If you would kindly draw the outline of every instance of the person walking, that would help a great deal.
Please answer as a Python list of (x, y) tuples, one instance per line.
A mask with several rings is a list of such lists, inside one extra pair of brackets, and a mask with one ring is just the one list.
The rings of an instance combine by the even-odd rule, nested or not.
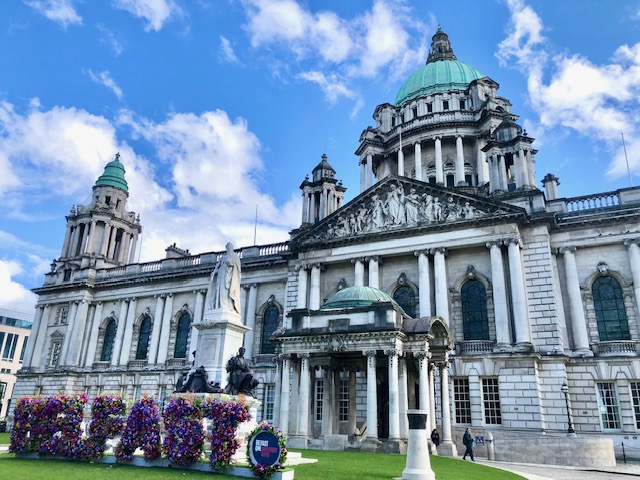
[(463, 443), (466, 448), (465, 452), (463, 456), (463, 460), (466, 460), (466, 456), (469, 455), (471, 459), (471, 460), (475, 462), (473, 450), (473, 438), (468, 427), (467, 427), (463, 436)]
[(433, 429), (433, 430), (431, 433), (431, 440), (433, 444), (437, 447), (439, 446), (440, 441), (440, 437), (437, 429)]

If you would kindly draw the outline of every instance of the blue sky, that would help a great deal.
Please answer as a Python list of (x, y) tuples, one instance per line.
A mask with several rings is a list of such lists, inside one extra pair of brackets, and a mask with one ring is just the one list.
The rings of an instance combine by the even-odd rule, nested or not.
[(221, 250), (228, 239), (238, 246), (253, 244), (256, 204), (258, 209), (257, 243), (284, 241), (301, 220), (299, 185), (325, 152), (351, 198), (359, 193), (359, 172), (354, 152), (377, 104), (392, 102), (403, 81), (425, 62), (430, 40), (439, 24), (448, 34), (458, 59), (472, 65), (501, 85), (499, 93), (509, 99), (539, 151), (536, 158), (537, 181), (550, 171), (560, 178), (559, 195), (569, 197), (630, 186), (620, 136), (624, 133), (634, 186), (640, 184), (640, 136), (638, 119), (640, 91), (640, 6), (634, 1), (539, 0), (368, 1), (208, 0), (16, 0), (0, 2), (0, 281), (0, 305), (29, 312), (36, 300), (30, 289), (41, 285), (52, 259), (59, 256), (70, 206), (87, 203), (94, 182), (119, 150), (130, 187), (129, 209), (140, 214), (144, 228), (140, 261), (163, 259), (165, 247), (173, 243), (194, 253)]

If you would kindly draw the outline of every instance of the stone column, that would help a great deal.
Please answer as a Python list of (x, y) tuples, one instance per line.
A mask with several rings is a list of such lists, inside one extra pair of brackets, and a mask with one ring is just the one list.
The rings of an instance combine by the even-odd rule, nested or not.
[(435, 390), (435, 377), (434, 379), (435, 371), (435, 365), (430, 363), (429, 368), (429, 386), (428, 384), (429, 392), (429, 402), (431, 423), (430, 430), (431, 431), (436, 428), (436, 413)]
[(133, 264), (136, 260), (136, 253), (138, 238), (138, 233), (134, 234), (133, 235), (131, 247), (129, 258), (129, 264)]
[(408, 379), (406, 363), (404, 356), (400, 356), (398, 361), (399, 381), (399, 410), (400, 432), (400, 437), (404, 439), (408, 437), (408, 421), (407, 417), (408, 403), (407, 381)]
[(80, 301), (71, 302), (67, 319), (67, 325), (63, 341), (60, 352), (59, 359), (59, 365), (65, 365), (70, 344), (75, 334), (75, 325), (79, 302)]
[(623, 244), (628, 248), (629, 261), (631, 269), (635, 296), (636, 308), (640, 309), (640, 249), (637, 239), (626, 239)]
[(99, 333), (100, 326), (102, 322), (102, 318), (103, 302), (97, 302), (90, 330), (90, 334), (88, 340), (88, 347), (86, 356), (84, 362), (84, 367), (91, 367), (95, 361), (95, 357)]
[(442, 423), (442, 439), (439, 453), (454, 457), (457, 456), (457, 449), (455, 444), (452, 440), (451, 421), (450, 392), (449, 394), (449, 362), (445, 361), (440, 365), (441, 379), (442, 382), (441, 387)]
[(107, 256), (109, 245), (110, 238), (113, 231), (113, 227), (105, 222), (105, 224), (102, 242), (100, 250), (100, 254), (101, 256), (106, 258)]
[(509, 352), (512, 348), (507, 303), (506, 288), (502, 255), (500, 245), (503, 243), (500, 241), (486, 242), (486, 247), (490, 249), (491, 267), (491, 271), (493, 287), (493, 294), (494, 312), (496, 328), (496, 345), (494, 351), (499, 352)]
[(354, 286), (364, 286), (364, 267), (363, 258), (351, 259), (351, 262), (355, 265), (354, 270)]
[(368, 258), (369, 278), (369, 283), (368, 281), (370, 287), (379, 289), (379, 256), (373, 256)]
[(507, 191), (508, 189), (508, 178), (506, 168), (506, 164), (504, 155), (499, 155), (499, 171), (501, 190)]
[(532, 350), (531, 336), (529, 326), (529, 322), (521, 255), (520, 250), (521, 242), (519, 238), (512, 238), (504, 240), (508, 247), (509, 268), (510, 274), (511, 288), (516, 340), (515, 351), (527, 352)]
[(159, 295), (155, 295), (156, 301), (156, 306), (154, 316), (149, 349), (148, 362), (149, 364), (153, 364), (157, 363), (157, 357), (160, 333), (162, 329), (162, 318), (166, 296), (164, 293)]
[(250, 330), (245, 333), (243, 345), (246, 351), (245, 353), (245, 357), (252, 360), (254, 355), (255, 333), (255, 325), (257, 305), (257, 292), (258, 284), (256, 283), (248, 284), (249, 290), (246, 313), (245, 324)]
[(131, 298), (129, 305), (128, 313), (126, 321), (126, 326), (123, 340), (123, 344), (120, 357), (120, 365), (126, 366), (129, 360), (131, 349), (132, 343), (133, 329), (135, 321), (135, 313), (137, 301), (137, 298)]
[(398, 357), (399, 353), (397, 350), (392, 349), (384, 351), (387, 356), (388, 354), (388, 372), (389, 394), (389, 440), (400, 440), (399, 412), (400, 408), (399, 387)]
[(174, 298), (172, 293), (168, 293), (166, 298), (162, 321), (162, 330), (160, 336), (158, 351), (158, 358), (157, 363), (161, 364), (166, 362), (167, 357), (172, 315), (173, 303)]
[(309, 431), (309, 420), (310, 390), (309, 353), (298, 354), (298, 356), (301, 360), (300, 379), (299, 402), (299, 412), (298, 435), (305, 438), (308, 437)]
[(368, 350), (363, 352), (366, 357), (367, 355), (367, 420), (367, 440), (378, 440), (378, 419), (377, 396), (376, 356), (376, 350)]
[(412, 410), (408, 412), (409, 428), (407, 447), (406, 466), (402, 473), (402, 480), (435, 480), (435, 474), (431, 468), (429, 455), (427, 430), (428, 416), (426, 410)]
[(419, 385), (419, 408), (428, 412), (430, 412), (431, 406), (430, 408), (429, 375), (429, 365), (428, 361), (431, 356), (430, 352), (426, 351), (422, 351), (418, 352), (414, 352), (414, 356), (418, 361)]
[(282, 385), (281, 377), (282, 373), (281, 360), (279, 355), (276, 355), (275, 358), (276, 367), (275, 378), (276, 379), (275, 386), (274, 411), (273, 409), (273, 424), (277, 426), (280, 424), (281, 395), (281, 391)]
[(498, 161), (497, 156), (492, 151), (488, 158), (489, 164), (489, 174), (490, 190), (490, 194), (500, 189), (499, 172)]
[(45, 307), (42, 305), (38, 305), (35, 310), (34, 320), (29, 337), (25, 353), (23, 360), (23, 368), (26, 369), (30, 368), (31, 366), (34, 350), (38, 337), (44, 333), (40, 332), (43, 321), (43, 315)]
[(40, 366), (42, 354), (45, 349), (45, 347), (47, 340), (47, 330), (50, 317), (52, 310), (51, 305), (45, 305), (42, 314), (37, 336), (33, 343), (33, 352), (30, 364), (29, 365), (38, 371)]
[(398, 176), (405, 176), (404, 165), (404, 154), (402, 149), (401, 146), (398, 150)]
[(574, 344), (573, 346), (576, 353), (583, 354), (592, 355), (589, 345), (588, 332), (580, 288), (580, 284), (575, 257), (576, 247), (563, 247), (559, 249), (559, 253), (563, 253), (564, 259), (566, 282), (566, 287), (568, 293)]
[(372, 186), (373, 166), (372, 154), (368, 154), (366, 160), (367, 161), (366, 168), (366, 187), (368, 188)]
[(436, 178), (436, 183), (439, 185), (444, 185), (444, 175), (442, 154), (441, 145), (441, 136), (437, 136), (435, 139), (435, 156)]
[(415, 179), (421, 181), (423, 180), (422, 169), (421, 145), (420, 142), (416, 142), (414, 149), (415, 153)]
[(298, 281), (297, 304), (297, 308), (306, 308), (307, 304), (307, 292), (308, 276), (307, 267), (304, 265), (300, 265), (298, 271)]
[(431, 250), (431, 252), (434, 256), (435, 295), (435, 307), (436, 315), (442, 317), (447, 325), (449, 321), (449, 313), (448, 294), (445, 259), (446, 249), (443, 247), (439, 247)]
[(361, 193), (366, 190), (366, 159), (362, 158), (361, 157), (359, 162), (360, 170), (360, 191)]
[(289, 406), (290, 396), (290, 355), (282, 355), (282, 369), (281, 390), (280, 419), (280, 423), (279, 427), (282, 431), (284, 435), (288, 435), (289, 431), (289, 412), (290, 404)]
[(69, 256), (69, 255), (68, 251), (72, 233), (71, 227), (68, 223), (66, 229), (65, 237), (62, 249), (62, 253), (61, 257), (65, 258)]
[(490, 180), (488, 164), (486, 160), (485, 155), (482, 149), (485, 145), (485, 141), (479, 136), (476, 141), (476, 167), (478, 175), (478, 187), (484, 184)]
[(456, 185), (460, 185), (464, 186), (468, 184), (465, 179), (464, 163), (463, 144), (462, 135), (456, 135), (456, 160), (455, 169)]
[(310, 291), (309, 308), (312, 310), (318, 310), (320, 307), (320, 264), (316, 263), (311, 267)]
[(534, 186), (536, 185), (535, 171), (534, 164), (534, 160), (531, 155), (531, 152), (528, 148), (525, 153), (526, 162), (526, 166), (528, 173), (528, 184)]
[[(192, 292), (196, 294), (195, 298), (194, 317), (192, 323), (190, 335), (190, 344), (191, 348), (195, 350), (198, 340), (199, 330), (195, 325), (202, 323), (203, 315), (203, 310), (205, 298), (207, 290), (202, 289)], [(250, 358), (250, 356), (245, 353), (245, 357)]]
[(94, 252), (93, 243), (94, 245), (95, 238), (96, 222), (95, 220), (91, 220), (91, 222), (87, 225), (90, 225), (89, 230), (87, 237), (87, 240), (85, 250), (86, 253), (90, 253)]
[(323, 186), (321, 193), (320, 194), (319, 218), (320, 220), (326, 217), (327, 215), (327, 201), (326, 190)]
[(418, 272), (419, 282), (418, 286), (419, 292), (419, 307), (420, 311), (419, 313), (420, 317), (426, 317), (431, 316), (431, 294), (430, 275), (429, 260), (427, 256), (428, 251), (415, 251), (414, 254), (418, 259)]
[(127, 311), (129, 299), (123, 299), (121, 302), (121, 306), (120, 311), (118, 317), (117, 325), (116, 334), (114, 342), (114, 346), (112, 352), (110, 364), (114, 367), (118, 365), (119, 361), (121, 348), (124, 335), (124, 331), (126, 327), (126, 321)]

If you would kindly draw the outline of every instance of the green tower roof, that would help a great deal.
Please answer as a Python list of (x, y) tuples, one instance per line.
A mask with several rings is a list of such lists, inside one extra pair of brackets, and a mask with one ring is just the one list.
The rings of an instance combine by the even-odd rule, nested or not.
[(483, 74), (473, 67), (457, 60), (439, 60), (428, 63), (413, 73), (405, 82), (398, 92), (395, 102), (395, 106), (400, 106), (408, 101), (420, 96), (439, 91), (456, 90), (466, 90), (471, 82), (477, 79), (484, 78)]
[(111, 186), (128, 192), (128, 185), (125, 179), (125, 170), (123, 165), (119, 160), (121, 154), (117, 153), (114, 160), (108, 163), (105, 167), (104, 173), (99, 177), (94, 186)]
[(332, 295), (321, 308), (321, 310), (369, 306), (377, 302), (390, 302), (397, 305), (393, 298), (386, 293), (378, 289), (367, 286), (356, 286), (344, 288)]

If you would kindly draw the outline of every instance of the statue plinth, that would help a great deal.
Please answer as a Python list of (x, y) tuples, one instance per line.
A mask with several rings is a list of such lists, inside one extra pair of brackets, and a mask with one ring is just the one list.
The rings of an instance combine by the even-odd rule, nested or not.
[(211, 382), (218, 383), (223, 386), (227, 384), (225, 366), (228, 360), (235, 355), (243, 344), (244, 334), (251, 329), (243, 325), (240, 314), (234, 311), (221, 309), (205, 310), (202, 320), (192, 325), (199, 330), (196, 351), (195, 364), (204, 366)]

